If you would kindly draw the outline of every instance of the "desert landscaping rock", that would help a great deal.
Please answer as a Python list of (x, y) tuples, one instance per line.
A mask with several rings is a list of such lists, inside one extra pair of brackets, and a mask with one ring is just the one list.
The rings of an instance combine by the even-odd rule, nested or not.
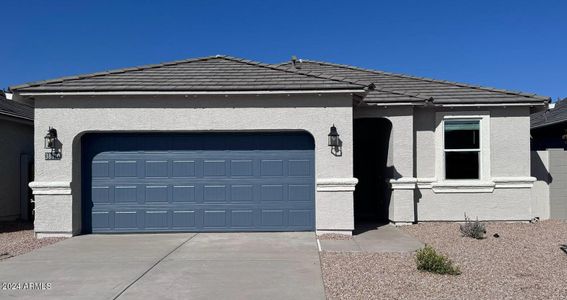
[[(427, 223), (401, 228), (405, 231), (449, 257), (460, 267), (462, 274), (457, 276), (431, 274), (416, 270), (414, 253), (352, 253), (322, 252), (321, 257), (324, 281), (328, 298), (333, 299), (567, 299), (567, 257), (559, 247), (567, 242), (567, 222), (559, 221), (543, 221), (534, 224), (510, 223), (487, 223), (487, 238), (482, 240), (462, 237), (459, 231), (459, 225), (455, 223)], [(498, 233), (500, 237), (494, 238), (493, 233)]]
[(50, 238), (36, 239), (34, 235), (32, 223), (10, 222), (2, 222), (0, 225), (0, 261), (15, 256), (20, 255), (45, 246), (55, 243), (66, 238)]

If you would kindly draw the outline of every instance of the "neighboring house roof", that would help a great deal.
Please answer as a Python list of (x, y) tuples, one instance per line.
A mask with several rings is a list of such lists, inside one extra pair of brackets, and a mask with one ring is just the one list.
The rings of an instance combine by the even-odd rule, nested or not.
[(0, 115), (4, 115), (17, 118), (33, 121), (34, 117), (34, 111), (33, 107), (11, 100), (7, 100), (4, 94), (0, 92)]
[[(401, 102), (431, 101), (438, 104), (478, 104), (533, 103), (549, 101), (549, 97), (478, 86), (411, 76), (361, 68), (353, 66), (306, 60), (296, 63), (302, 71), (314, 71), (333, 76), (340, 76), (354, 80), (370, 81), (376, 85), (374, 91), (369, 92), (363, 101), (380, 103)], [(291, 69), (296, 69), (291, 62), (277, 65)], [(398, 93), (399, 97), (394, 97), (381, 91), (387, 91), (391, 93)]]
[(544, 127), (553, 125), (564, 122), (567, 122), (567, 98), (556, 102), (553, 108), (535, 113), (530, 116), (531, 120), (531, 127), (532, 129)]
[(339, 77), (322, 75), (317, 72), (312, 72), (283, 68), (272, 65), (226, 56), (216, 56), (190, 59), (164, 63), (68, 77), (36, 82), (10, 87), (10, 91), (23, 92), (114, 92), (137, 91), (201, 91), (205, 92), (214, 91), (267, 91), (344, 90), (351, 89), (361, 90), (372, 87), (372, 83), (361, 80), (352, 80)]

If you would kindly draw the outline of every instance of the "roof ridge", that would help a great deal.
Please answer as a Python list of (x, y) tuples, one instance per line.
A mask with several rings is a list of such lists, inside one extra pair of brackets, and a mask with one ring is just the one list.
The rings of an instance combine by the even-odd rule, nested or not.
[(271, 64), (264, 63), (256, 61), (239, 58), (226, 55), (223, 55), (222, 58), (247, 64), (271, 69), (281, 71), (308, 76), (324, 79), (353, 84), (365, 86), (372, 89), (376, 86), (373, 82), (361, 80), (353, 80), (343, 77), (338, 78), (335, 76), (328, 75), (324, 73), (312, 71), (291, 70), (291, 69), (278, 66)]
[[(353, 66), (349, 65), (333, 63), (326, 62), (313, 60), (303, 59), (303, 62), (306, 62), (339, 67), (355, 70), (390, 76), (395, 76), (397, 77), (414, 79), (444, 84), (483, 90), (502, 93), (510, 95), (515, 95), (522, 96), (528, 98), (535, 98), (543, 100), (550, 100), (550, 97), (542, 96), (535, 94), (530, 94), (517, 91), (510, 91), (508, 90), (469, 84), (451, 81), (441, 80), (425, 77), (421, 77), (403, 74), (370, 69)], [(281, 65), (288, 64), (290, 62), (278, 64)]]
[(150, 69), (192, 62), (207, 60), (215, 58), (220, 58), (225, 56), (223, 55), (215, 55), (209, 56), (199, 57), (181, 60), (177, 60), (168, 62), (164, 62), (155, 64), (149, 64), (132, 67), (129, 67), (117, 69), (102, 71), (91, 73), (61, 77), (53, 79), (38, 81), (12, 86), (7, 89), (10, 91), (21, 88), (32, 87), (37, 86), (45, 84), (57, 83), (71, 80), (75, 80), (95, 77), (113, 74), (118, 74), (125, 73), (131, 71), (145, 70)]

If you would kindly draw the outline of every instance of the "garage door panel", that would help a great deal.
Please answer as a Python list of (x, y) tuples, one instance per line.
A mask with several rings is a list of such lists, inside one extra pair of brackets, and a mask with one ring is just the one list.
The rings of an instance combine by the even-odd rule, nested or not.
[(164, 202), (168, 202), (169, 198), (168, 191), (168, 187), (166, 186), (157, 186), (147, 185), (149, 186), (145, 186), (145, 202), (148, 203), (157, 202), (161, 203)]
[(225, 185), (204, 185), (203, 190), (203, 202), (208, 203), (221, 202), (226, 202), (226, 193), (227, 193)]
[(282, 176), (284, 175), (283, 170), (283, 160), (276, 160), (272, 159), (270, 160), (261, 160), (261, 175), (264, 176)]
[(107, 186), (97, 186), (92, 188), (92, 202), (96, 204), (103, 203), (111, 203), (112, 201), (110, 196), (111, 190), (111, 188)]
[(233, 202), (250, 202), (254, 201), (254, 186), (250, 184), (246, 184), (248, 185), (232, 185), (231, 187), (231, 191), (230, 193), (231, 197), (230, 201)]
[(253, 161), (251, 160), (231, 160), (231, 176), (253, 176)]
[(309, 226), (312, 218), (312, 214), (311, 216), (312, 211), (306, 209), (302, 210), (300, 210), (290, 209), (288, 214), (289, 222), (290, 226), (298, 226), (302, 227), (305, 226)]
[(110, 230), (111, 228), (111, 213), (106, 211), (93, 211), (92, 214), (92, 218), (93, 230)]
[(206, 176), (226, 176), (227, 172), (227, 165), (225, 160), (204, 160), (203, 163), (203, 175)]
[(159, 211), (151, 210), (146, 210), (144, 213), (144, 222), (145, 228), (152, 229), (166, 229), (170, 227), (169, 224), (169, 215), (168, 211), (158, 210)]
[[(126, 138), (127, 145), (122, 144), (124, 139), (96, 136), (86, 143), (93, 151), (86, 154), (90, 162), (87, 166), (90, 190), (85, 197), (90, 203), (86, 212), (93, 232), (234, 231), (281, 231), (314, 229), (315, 190), (313, 145), (307, 146), (304, 135), (241, 135), (224, 137), (186, 134), (166, 135)], [(146, 144), (163, 144), (158, 147), (146, 147)]]
[(290, 184), (288, 187), (288, 193), (289, 191), (288, 197), (290, 201), (309, 201), (311, 198), (311, 192), (314, 186), (308, 185)]
[(195, 169), (195, 161), (191, 160), (184, 161), (174, 160), (172, 162), (172, 177), (195, 177), (196, 174)]
[(137, 188), (136, 186), (116, 186), (114, 189), (114, 203), (133, 203), (138, 201)]
[(203, 213), (204, 220), (203, 221), (203, 226), (206, 228), (223, 228), (228, 227), (227, 216), (227, 211), (225, 210), (204, 210)]
[(172, 201), (175, 202), (187, 202), (191, 203), (196, 202), (195, 191), (195, 186), (190, 185), (188, 186), (173, 186), (173, 192), (172, 197), (173, 197)]
[(284, 189), (283, 185), (276, 184), (273, 184), (269, 185), (261, 185), (261, 201), (283, 201), (284, 199)]
[(280, 227), (284, 225), (285, 213), (285, 211), (281, 209), (263, 209), (265, 210), (261, 210), (261, 226), (266, 227)]
[(193, 210), (174, 210), (172, 213), (172, 228), (175, 229), (180, 229), (195, 228), (196, 212)]
[(133, 230), (138, 229), (138, 213), (135, 211), (117, 211), (113, 214), (114, 216), (114, 228), (117, 229), (128, 229)]
[(132, 160), (128, 161), (115, 161), (114, 164), (114, 176), (117, 177), (137, 177), (137, 161), (133, 161)]
[(148, 177), (168, 177), (168, 161), (164, 160), (166, 161), (145, 161), (145, 176)]
[(106, 178), (110, 177), (110, 171), (109, 173), (110, 167), (110, 163), (109, 161), (101, 160), (102, 161), (97, 161), (93, 162), (92, 167), (92, 174), (93, 178)]
[(309, 176), (312, 174), (311, 169), (311, 161), (306, 159), (302, 160), (289, 160), (288, 166), (289, 170), (289, 176)]
[(231, 213), (231, 225), (235, 227), (248, 228), (253, 228), (255, 224), (254, 219), (254, 211), (252, 210), (232, 210)]

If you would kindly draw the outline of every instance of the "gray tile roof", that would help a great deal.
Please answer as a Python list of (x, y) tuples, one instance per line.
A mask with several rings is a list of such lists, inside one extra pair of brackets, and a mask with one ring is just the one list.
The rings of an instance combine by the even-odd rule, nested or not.
[(564, 122), (567, 122), (567, 98), (557, 102), (553, 108), (547, 110), (534, 113), (530, 116), (531, 122), (531, 127), (532, 129), (544, 127)]
[(33, 121), (34, 117), (34, 111), (33, 107), (28, 106), (24, 104), (11, 100), (7, 100), (2, 92), (0, 92), (0, 115), (4, 115), (17, 118), (29, 120)]
[(217, 55), (215, 56), (183, 60), (171, 62), (68, 77), (36, 82), (10, 87), (10, 91), (21, 92), (92, 92), (115, 91), (241, 91), (298, 90), (338, 90), (371, 88), (372, 84), (363, 80), (346, 79), (340, 76), (328, 76), (312, 71), (294, 70), (237, 58)]
[[(307, 60), (302, 60), (300, 71), (314, 71), (333, 76), (340, 76), (354, 80), (368, 81), (375, 84), (375, 89), (369, 92), (363, 101), (380, 103), (413, 102), (431, 101), (438, 104), (466, 104), (515, 103), (528, 103), (549, 101), (549, 97), (505, 90), (431, 79), (360, 68), (352, 66)], [(295, 69), (290, 62), (277, 65), (291, 69)]]

